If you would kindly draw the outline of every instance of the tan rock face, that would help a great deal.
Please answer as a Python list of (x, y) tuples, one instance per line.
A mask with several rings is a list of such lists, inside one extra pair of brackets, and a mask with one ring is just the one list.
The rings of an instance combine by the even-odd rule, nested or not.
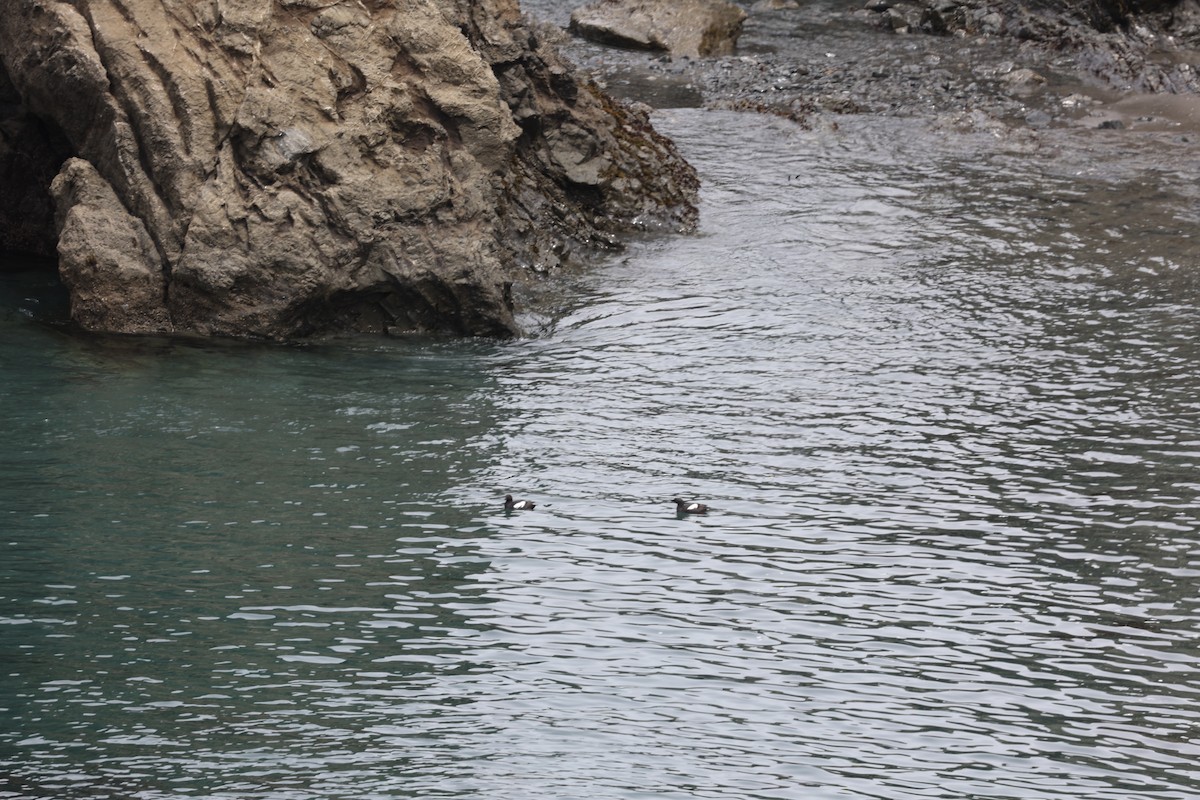
[(598, 0), (576, 10), (571, 17), (571, 31), (582, 37), (601, 43), (630, 48), (666, 51), (673, 56), (699, 57), (727, 55), (733, 52), (747, 14), (741, 7), (722, 0)]
[(111, 186), (101, 178), (91, 164), (79, 159), (70, 159), (52, 183), (51, 192), (62, 211), (58, 246), (62, 280), (73, 296), (73, 317), (87, 328), (99, 330), (117, 330), (133, 333), (153, 333), (171, 329), (164, 302), (165, 282), (158, 255), (144, 224), (124, 210)]
[(12, 0), (0, 20), (0, 57), (27, 111), (60, 130), (78, 156), (63, 167), (53, 192), (58, 207), (60, 267), (80, 323), (99, 330), (283, 337), (340, 329), (372, 331), (430, 329), (489, 335), (515, 333), (510, 285), (522, 265), (549, 262), (568, 240), (593, 240), (636, 219), (685, 228), (694, 223), (695, 176), (667, 140), (579, 80), (522, 22), (514, 0), (320, 0)]

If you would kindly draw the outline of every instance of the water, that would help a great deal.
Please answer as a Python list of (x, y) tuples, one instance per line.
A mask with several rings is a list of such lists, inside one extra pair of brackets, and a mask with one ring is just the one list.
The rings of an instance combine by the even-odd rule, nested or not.
[[(1181, 139), (1063, 130), (1033, 141), (927, 128), (913, 121), (852, 118), (811, 132), (781, 120), (689, 110), (658, 115), (705, 179), (700, 234), (644, 240), (597, 268), (567, 277), (530, 318), (540, 333), (513, 343), (424, 339), (288, 347), (76, 336), (54, 324), (54, 292), (35, 276), (6, 276), (0, 316), (0, 411), (5, 421), (0, 469), (0, 798), (690, 798), (1188, 800), (1200, 794), (1197, 735), (1200, 544), (1200, 344), (1193, 145)], [(669, 498), (679, 494), (712, 503), (708, 517), (676, 518)], [(499, 500), (507, 492), (539, 502), (536, 511), (504, 515)]]

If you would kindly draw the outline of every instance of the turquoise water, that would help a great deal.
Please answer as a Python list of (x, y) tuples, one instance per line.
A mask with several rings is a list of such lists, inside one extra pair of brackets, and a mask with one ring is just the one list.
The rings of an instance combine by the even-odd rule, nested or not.
[[(803, 130), (781, 120), (685, 110), (658, 115), (705, 179), (700, 234), (646, 239), (594, 269), (563, 277), (527, 316), (534, 335), (517, 341), (349, 340), (295, 347), (82, 336), (64, 326), (53, 282), (29, 272), (0, 277), (0, 521), (0, 798), (870, 798), (1177, 799), (1200, 795), (1196, 725), (1200, 555), (1200, 355), (1192, 150), (1164, 165), (1162, 141), (1066, 131), (1035, 147), (893, 121), (843, 119), (837, 129)], [(716, 507), (707, 517), (676, 518), (670, 497), (699, 497)], [(539, 502), (537, 510), (505, 515), (500, 500), (508, 492)]]

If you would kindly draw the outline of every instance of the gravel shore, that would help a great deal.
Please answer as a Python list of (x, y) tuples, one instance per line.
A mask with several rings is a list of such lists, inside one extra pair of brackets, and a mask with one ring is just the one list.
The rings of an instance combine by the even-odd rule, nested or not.
[[(562, 33), (556, 34), (563, 52), (614, 96), (656, 107), (703, 107), (755, 111), (788, 117), (802, 124), (820, 115), (855, 113), (983, 118), (1014, 128), (1065, 126), (1200, 129), (1200, 104), (1196, 99), (1200, 53), (1200, 8), (1186, 2), (1169, 11), (1142, 15), (1107, 30), (1097, 29), (1094, 20), (1048, 11), (1034, 16), (1016, 2), (975, 2), (890, 5), (886, 0), (877, 0), (868, 8), (833, 0), (817, 0), (792, 7), (774, 7), (769, 1), (746, 7), (749, 15), (734, 55), (715, 58), (680, 58), (595, 45)], [(531, 4), (530, 14), (558, 28), (571, 9), (549, 2)], [(949, 12), (930, 18), (934, 6)]]

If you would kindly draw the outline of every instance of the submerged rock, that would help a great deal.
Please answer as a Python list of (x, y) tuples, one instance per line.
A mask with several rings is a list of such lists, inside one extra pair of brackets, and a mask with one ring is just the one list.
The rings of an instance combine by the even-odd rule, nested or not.
[(20, 99), (21, 114), (47, 127), (71, 154), (53, 183), (60, 267), (76, 319), (90, 329), (127, 332), (170, 332), (284, 338), (331, 330), (437, 330), (490, 335), (517, 332), (510, 286), (522, 265), (553, 265), (571, 241), (601, 243), (628, 225), (694, 226), (695, 172), (646, 119), (614, 103), (576, 75), (521, 17), (515, 0), (115, 0), (11, 0), (0, 20), (1, 86)]
[(581, 37), (604, 44), (640, 49), (664, 51), (674, 56), (692, 57), (726, 55), (733, 52), (747, 14), (741, 7), (719, 0), (601, 0), (576, 10), (571, 16), (570, 30)]

